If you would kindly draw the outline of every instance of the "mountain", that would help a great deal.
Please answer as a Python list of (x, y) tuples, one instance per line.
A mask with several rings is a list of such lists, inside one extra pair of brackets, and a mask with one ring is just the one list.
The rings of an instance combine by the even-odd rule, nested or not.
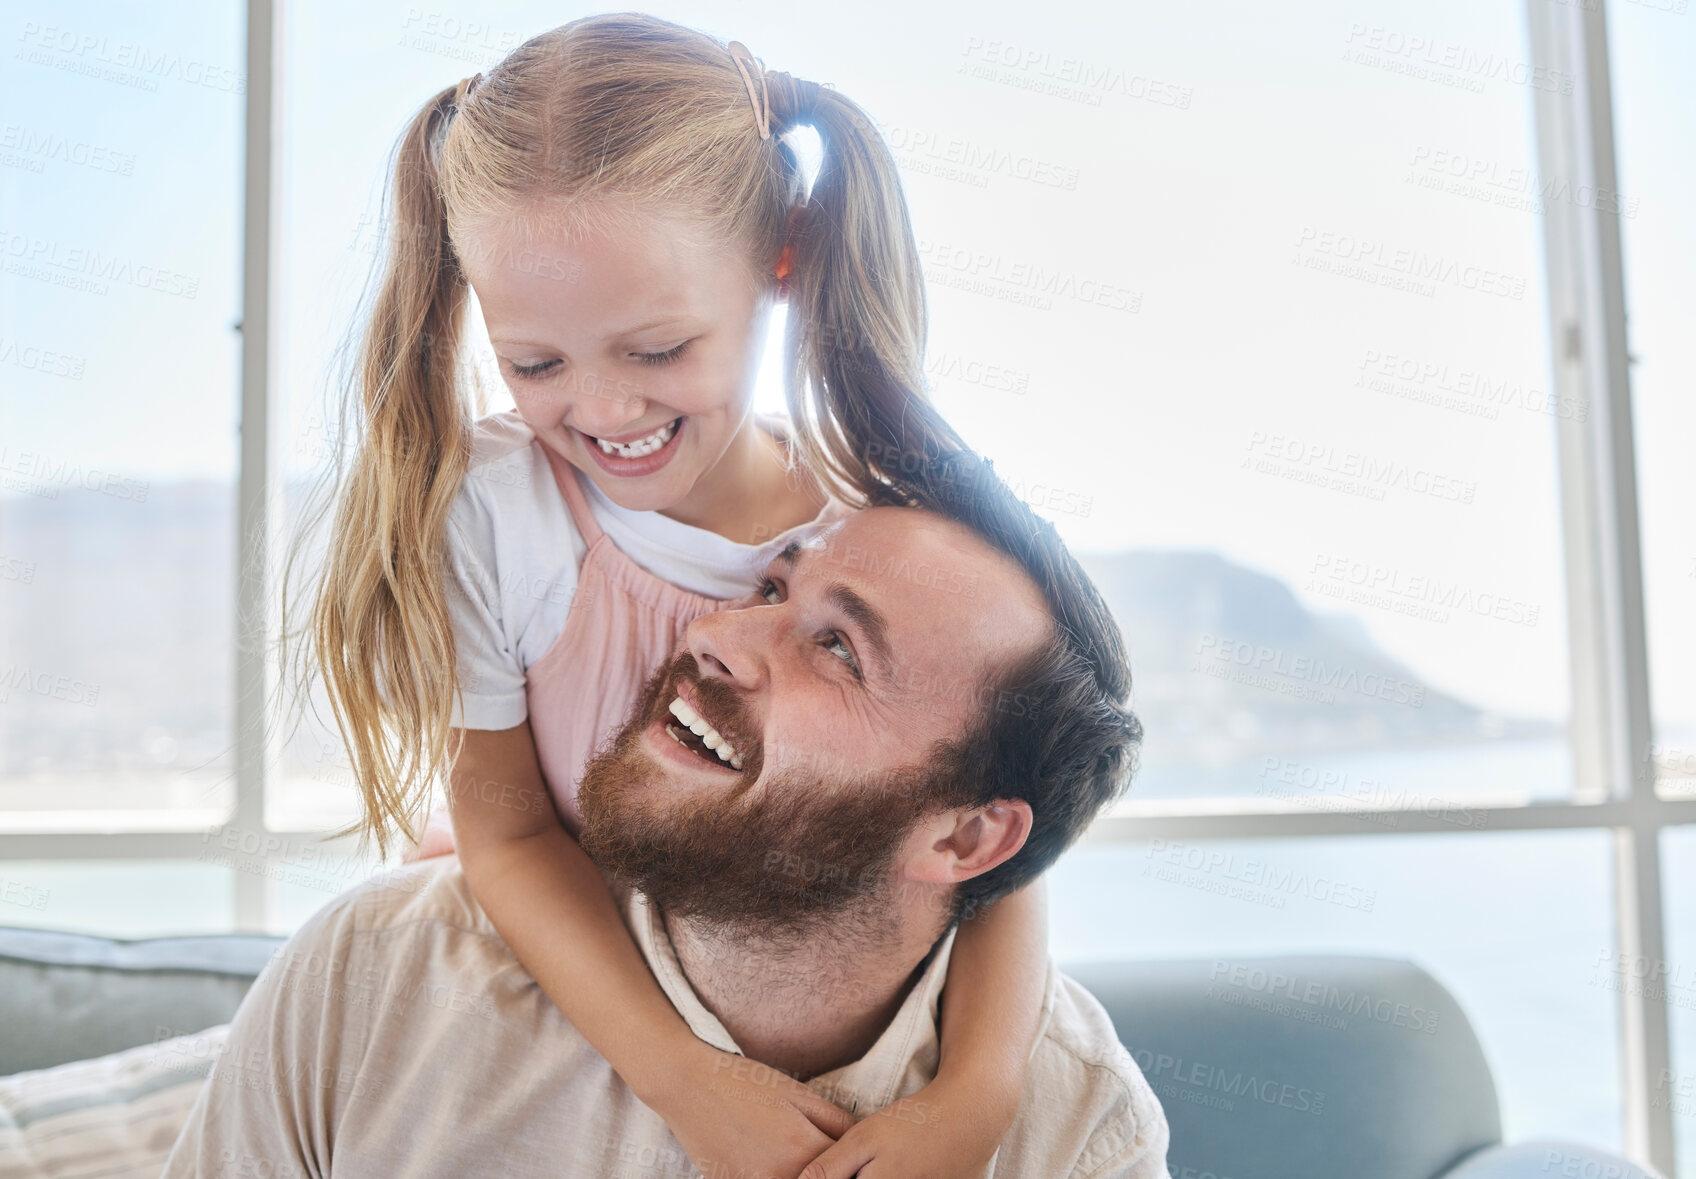
[(1350, 614), (1315, 613), (1302, 604), (1287, 584), (1208, 551), (1129, 550), (1078, 555), (1122, 627), (1131, 656), (1136, 710), (1168, 754), (1221, 760), (1261, 750), (1335, 749), (1461, 741), (1543, 731), (1543, 727), (1498, 717), (1424, 684), (1414, 672), (1376, 645), (1363, 621)]
[[(225, 766), (231, 742), (235, 529), (232, 487), (209, 484), (62, 486), (46, 478), (30, 494), (0, 498), (0, 783), (101, 783)], [(1211, 758), (1290, 748), (1337, 748), (1466, 740), (1502, 732), (1504, 722), (1420, 683), (1414, 673), (1375, 645), (1358, 618), (1308, 611), (1286, 584), (1209, 552), (1122, 551), (1083, 558), (1126, 633), (1132, 655), (1138, 713), (1167, 754)]]

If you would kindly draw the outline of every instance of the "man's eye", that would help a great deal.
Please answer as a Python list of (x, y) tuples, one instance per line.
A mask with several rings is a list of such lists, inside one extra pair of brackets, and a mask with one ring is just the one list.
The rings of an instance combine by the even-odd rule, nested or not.
[(843, 641), (839, 633), (832, 631), (826, 637), (826, 649), (835, 654), (844, 662), (858, 675), (859, 671), (859, 666), (852, 652)]
[(777, 604), (781, 600), (777, 586), (770, 578), (762, 578), (759, 584), (758, 593), (770, 604)]

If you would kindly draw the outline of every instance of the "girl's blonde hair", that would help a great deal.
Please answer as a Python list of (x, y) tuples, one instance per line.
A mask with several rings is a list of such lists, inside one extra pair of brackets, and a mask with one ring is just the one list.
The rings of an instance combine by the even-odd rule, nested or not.
[[(926, 305), (918, 255), (893, 158), (869, 117), (840, 92), (776, 72), (764, 75), (772, 135), (762, 139), (747, 84), (725, 44), (699, 32), (642, 14), (582, 18), (525, 42), (472, 84), (444, 88), (423, 106), (398, 140), (385, 197), (389, 220), (385, 255), (344, 397), (341, 428), (355, 439), (321, 490), (317, 519), (335, 502), (331, 528), (309, 609), (309, 677), (319, 671), (364, 804), (357, 830), (385, 852), (392, 828), (415, 832), (448, 751), (457, 672), (443, 566), (448, 512), (468, 468), (473, 416), (483, 399), (463, 377), (460, 341), (469, 290), (455, 250), (471, 227), (493, 223), (570, 224), (576, 211), (635, 208), (683, 214), (747, 253), (753, 272), (770, 274), (786, 241), (793, 241), (786, 392), (801, 461), (828, 490), (853, 506), (894, 501), (893, 478), (964, 444), (928, 402), (923, 375)], [(812, 126), (822, 142), (822, 162), (810, 189), (784, 131)], [(285, 592), (281, 638), (292, 638)], [(302, 560), (298, 536), (286, 569)]]

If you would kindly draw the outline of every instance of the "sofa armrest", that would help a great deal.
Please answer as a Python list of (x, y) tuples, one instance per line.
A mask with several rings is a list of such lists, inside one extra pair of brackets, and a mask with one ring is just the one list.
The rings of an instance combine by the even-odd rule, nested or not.
[(1555, 1140), (1535, 1140), (1511, 1146), (1488, 1147), (1470, 1156), (1437, 1179), (1663, 1179), (1657, 1172), (1649, 1171), (1611, 1153), (1573, 1143)]
[(0, 927), (0, 1075), (7, 1075), (95, 1057), (229, 1022), (253, 980), (284, 939), (239, 935), (150, 939), (132, 942), (52, 931)]

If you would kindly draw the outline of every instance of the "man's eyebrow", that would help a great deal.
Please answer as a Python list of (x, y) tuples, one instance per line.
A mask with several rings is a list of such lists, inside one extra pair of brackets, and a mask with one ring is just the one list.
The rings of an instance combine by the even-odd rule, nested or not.
[[(885, 616), (859, 594), (846, 585), (838, 582), (830, 584), (826, 590), (826, 599), (839, 608), (863, 635), (879, 665), (884, 678), (893, 679), (893, 659), (888, 637), (888, 626)], [(773, 559), (782, 562), (794, 571), (804, 548), (798, 540), (792, 540)]]

